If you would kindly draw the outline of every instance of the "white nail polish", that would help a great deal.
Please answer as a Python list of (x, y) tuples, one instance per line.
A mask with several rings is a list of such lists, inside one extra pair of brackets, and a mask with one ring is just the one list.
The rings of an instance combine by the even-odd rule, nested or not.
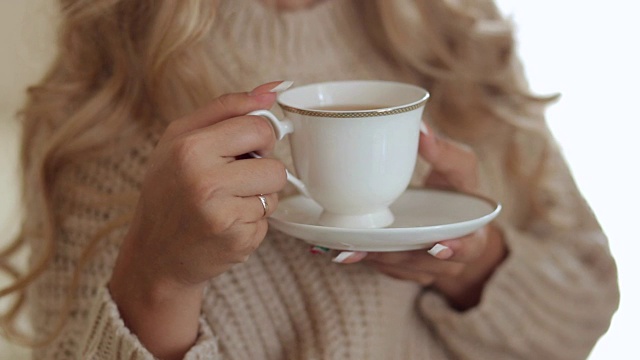
[(340, 252), (337, 256), (332, 259), (333, 262), (338, 263), (342, 263), (355, 254), (355, 252), (349, 251), (342, 251), (344, 252)]
[(424, 135), (428, 135), (428, 129), (426, 125), (422, 122), (420, 124), (420, 132), (424, 134)]
[(288, 89), (289, 88), (293, 85), (293, 81), (284, 81), (282, 82), (272, 89), (269, 91), (273, 93), (281, 92)]
[(429, 250), (428, 251), (429, 254), (435, 257), (441, 252), (445, 250), (450, 249), (448, 247), (440, 244), (436, 244)]

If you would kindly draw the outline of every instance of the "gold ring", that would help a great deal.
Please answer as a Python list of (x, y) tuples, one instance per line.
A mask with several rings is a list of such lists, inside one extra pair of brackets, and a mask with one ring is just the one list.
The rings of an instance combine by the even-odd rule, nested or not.
[(260, 201), (263, 208), (263, 217), (265, 217), (267, 215), (269, 207), (266, 197), (264, 195), (260, 194), (261, 195), (257, 195), (257, 196)]

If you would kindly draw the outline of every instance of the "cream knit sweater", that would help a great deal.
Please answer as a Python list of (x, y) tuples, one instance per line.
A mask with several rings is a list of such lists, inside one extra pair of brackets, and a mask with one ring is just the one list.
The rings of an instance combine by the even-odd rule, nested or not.
[[(578, 192), (559, 153), (551, 157), (546, 189), (527, 189), (544, 195), (554, 193), (549, 203), (554, 224), (538, 219), (534, 228), (522, 228), (528, 208), (521, 191), (509, 182), (501, 167), (504, 142), (520, 133), (500, 130), (484, 143), (471, 144), (480, 157), (483, 193), (502, 202), (505, 208), (497, 223), (503, 231), (511, 254), (487, 283), (480, 305), (463, 313), (452, 310), (437, 292), (381, 275), (364, 264), (342, 265), (332, 263), (328, 257), (310, 254), (306, 243), (272, 230), (256, 253), (245, 263), (210, 281), (203, 307), (199, 339), (185, 359), (584, 359), (597, 339), (605, 332), (618, 301), (615, 265), (609, 253), (605, 237)], [(270, 80), (294, 80), (298, 85), (319, 81), (350, 79), (391, 79), (411, 82), (376, 53), (365, 37), (350, 0), (329, 0), (311, 9), (274, 16), (254, 0), (222, 1), (217, 26), (212, 36), (212, 58), (218, 66), (217, 84), (224, 92), (245, 91)], [(145, 161), (163, 130), (161, 126), (146, 130), (122, 154), (72, 166), (61, 175), (55, 198), (62, 224), (52, 266), (30, 291), (30, 303), (35, 331), (49, 332), (56, 323), (76, 262), (87, 243), (105, 224), (132, 209), (128, 206), (107, 205), (95, 192), (107, 195), (137, 192), (145, 169)], [(34, 359), (153, 359), (151, 355), (124, 324), (106, 288), (125, 226), (112, 233), (85, 267), (70, 319), (54, 344), (35, 352)], [(290, 164), (287, 144), (281, 144), (276, 155)], [(419, 164), (416, 179), (426, 170), (425, 164)], [(33, 239), (35, 256), (39, 255), (38, 239)], [(536, 144), (531, 143), (531, 158), (535, 157)]]

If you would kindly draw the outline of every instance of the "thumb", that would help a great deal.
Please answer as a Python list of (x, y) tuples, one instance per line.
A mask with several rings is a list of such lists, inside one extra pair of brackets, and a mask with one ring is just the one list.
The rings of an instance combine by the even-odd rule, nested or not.
[(429, 176), (434, 176), (449, 184), (457, 190), (469, 192), (475, 191), (478, 185), (477, 170), (478, 163), (476, 155), (470, 147), (450, 140), (439, 137), (432, 129), (425, 126), (421, 132), (419, 146), (419, 153), (423, 159), (432, 165), (432, 174)]

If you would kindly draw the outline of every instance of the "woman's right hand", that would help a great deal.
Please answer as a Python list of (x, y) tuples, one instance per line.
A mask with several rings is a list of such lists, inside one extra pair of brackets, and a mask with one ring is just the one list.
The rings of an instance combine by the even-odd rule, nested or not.
[[(147, 173), (143, 181), (139, 202), (131, 225), (122, 245), (109, 286), (110, 291), (126, 324), (153, 354), (162, 358), (181, 358), (196, 339), (204, 285), (208, 280), (221, 274), (235, 264), (245, 261), (265, 237), (268, 225), (266, 218), (277, 206), (277, 194), (286, 184), (285, 165), (274, 159), (238, 159), (241, 155), (254, 151), (263, 153), (271, 151), (276, 140), (272, 129), (267, 120), (257, 116), (246, 116), (251, 111), (271, 108), (277, 95), (269, 91), (280, 83), (269, 83), (261, 86), (248, 93), (229, 94), (216, 99), (208, 106), (169, 125), (149, 159)], [(267, 215), (258, 196), (263, 193), (268, 203)]]

